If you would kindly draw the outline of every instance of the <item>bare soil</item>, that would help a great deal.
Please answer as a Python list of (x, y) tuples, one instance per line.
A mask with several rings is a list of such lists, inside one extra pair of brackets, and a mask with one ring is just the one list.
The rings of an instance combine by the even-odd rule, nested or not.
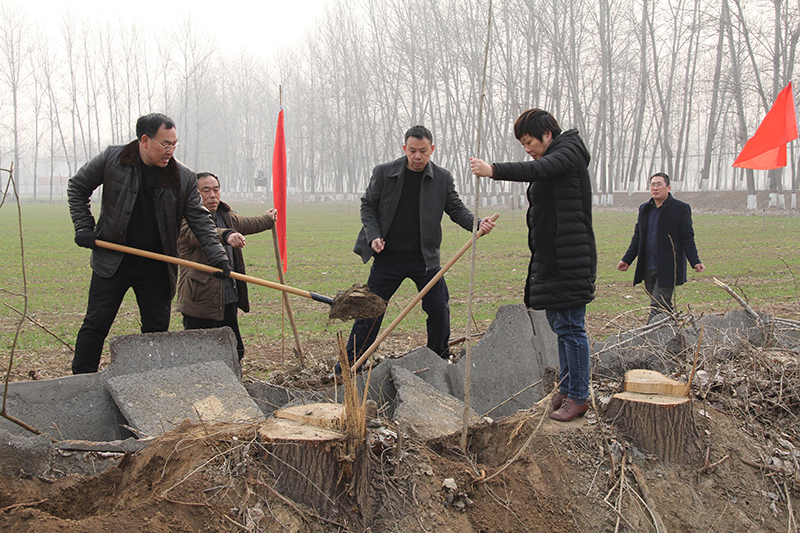
[[(467, 454), (459, 448), (459, 435), (426, 444), (404, 439), (400, 462), (394, 447), (373, 449), (375, 499), (379, 504), (372, 532), (434, 531), (439, 532), (640, 532), (655, 531), (651, 512), (655, 511), (669, 532), (719, 531), (728, 532), (795, 531), (792, 504), (797, 499), (796, 452), (784, 457), (784, 465), (750, 466), (772, 462), (781, 432), (694, 400), (707, 465), (719, 464), (703, 471), (703, 465), (666, 465), (633, 449), (591, 410), (585, 418), (566, 424), (550, 421), (541, 407), (471, 429)], [(118, 460), (120, 464), (97, 476), (60, 476), (55, 472), (41, 478), (0, 480), (0, 531), (45, 532), (186, 531), (231, 531), (296, 532), (354, 531), (337, 516), (320, 517), (312, 510), (279, 496), (272, 488), (277, 474), (260, 461), (263, 452), (255, 438), (256, 426), (208, 426), (186, 423), (137, 453)], [(300, 370), (292, 356), (280, 355), (279, 347), (250, 345), (244, 374), (270, 369), (273, 381), (304, 388), (323, 388), (336, 353), (334, 344), (321, 339), (307, 343), (307, 366)], [(412, 339), (407, 335), (390, 337), (382, 349), (384, 356), (398, 356), (424, 341), (424, 334)], [(631, 472), (633, 462), (639, 463), (652, 510), (643, 504), (641, 487)], [(613, 390), (598, 384), (596, 401), (600, 404)], [(779, 308), (768, 311), (797, 319), (797, 309)], [(63, 373), (58, 368), (42, 368), (32, 371), (44, 375)], [(592, 324), (605, 324), (619, 317), (596, 317)], [(457, 490), (442, 488), (446, 478), (453, 478)], [(487, 483), (480, 480), (506, 468)], [(783, 436), (794, 443), (793, 434)]]
[[(372, 447), (374, 499), (379, 503), (371, 532), (435, 531), (440, 532), (653, 532), (655, 515), (669, 532), (796, 532), (797, 524), (793, 507), (798, 498), (798, 436), (769, 418), (744, 416), (724, 402), (693, 401), (705, 456), (701, 464), (667, 465), (634, 449), (597, 415), (605, 399), (614, 391), (612, 384), (596, 384), (595, 406), (584, 418), (565, 424), (549, 420), (544, 406), (471, 429), (467, 452), (460, 448), (458, 435), (425, 444), (404, 438), (399, 454), (393, 442)], [(161, 532), (218, 531), (305, 532), (354, 531), (337, 516), (321, 517), (310, 509), (282, 497), (272, 488), (279, 474), (264, 465), (254, 425), (206, 425), (185, 423), (135, 454), (116, 458), (117, 466), (95, 476), (50, 474), (32, 479), (0, 479), (0, 532)], [(337, 356), (336, 342), (322, 337), (304, 342), (306, 365), (301, 368), (290, 348), (249, 342), (243, 368), (245, 377), (268, 375), (272, 383), (311, 390), (329, 385), (328, 376)], [(12, 371), (11, 381), (67, 376), (71, 353), (65, 348), (43, 355), (26, 368)], [(643, 313), (607, 317), (590, 310), (586, 326), (594, 339), (643, 325)], [(415, 335), (391, 334), (381, 346), (381, 357), (398, 357), (425, 343), (424, 331)], [(783, 318), (800, 320), (798, 302), (774, 302), (758, 310)], [(748, 404), (748, 398), (735, 397), (738, 391), (716, 391), (731, 397), (731, 405)], [(798, 405), (788, 407), (786, 417), (797, 420)], [(740, 212), (745, 193), (730, 208)], [(691, 199), (695, 212), (703, 208), (699, 199)], [(445, 479), (453, 479), (456, 489), (444, 488)], [(644, 473), (643, 478), (633, 475), (634, 464)], [(629, 203), (637, 206), (643, 199), (631, 197)], [(383, 427), (396, 431), (386, 419)], [(372, 432), (370, 443), (380, 441)]]

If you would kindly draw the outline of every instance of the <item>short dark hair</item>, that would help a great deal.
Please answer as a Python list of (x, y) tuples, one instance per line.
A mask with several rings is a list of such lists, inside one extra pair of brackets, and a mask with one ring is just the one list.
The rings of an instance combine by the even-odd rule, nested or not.
[(212, 177), (217, 181), (218, 185), (220, 185), (220, 181), (218, 177), (212, 173), (210, 172), (201, 172), (196, 174), (196, 177), (198, 181), (203, 178), (208, 177)]
[(170, 118), (163, 114), (159, 113), (151, 113), (138, 118), (136, 125), (136, 130), (137, 140), (141, 141), (143, 135), (146, 135), (152, 139), (160, 128), (164, 126), (165, 129), (170, 129), (175, 128), (175, 124)]
[(665, 180), (665, 185), (668, 186), (670, 185), (670, 180), (667, 174), (662, 172), (659, 172), (654, 174), (649, 178), (648, 183), (648, 184), (653, 181), (651, 180), (655, 177), (661, 177)]
[(405, 134), (404, 139), (404, 144), (407, 144), (408, 138), (413, 137), (421, 140), (428, 139), (433, 145), (433, 140), (431, 131), (425, 127), (421, 125), (415, 125), (408, 130)]
[(549, 113), (536, 107), (525, 111), (518, 117), (514, 124), (514, 131), (516, 139), (520, 140), (523, 136), (528, 135), (535, 138), (541, 142), (546, 131), (550, 131), (552, 138), (558, 137), (562, 131), (556, 119)]

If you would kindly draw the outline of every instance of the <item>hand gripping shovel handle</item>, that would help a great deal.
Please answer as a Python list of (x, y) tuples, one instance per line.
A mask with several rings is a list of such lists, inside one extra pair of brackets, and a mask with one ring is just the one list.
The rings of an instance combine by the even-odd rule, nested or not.
[[(130, 254), (192, 268), (211, 273), (220, 272), (223, 270), (211, 266), (175, 257), (143, 250), (100, 240), (95, 240), (95, 246)], [(254, 284), (263, 286), (304, 297), (330, 305), (333, 305), (333, 299), (322, 295), (281, 284), (242, 274), (233, 271), (229, 273), (231, 278)]]
[[(373, 343), (359, 358), (351, 367), (351, 371), (355, 372), (377, 348), (394, 328), (399, 324), (412, 309), (430, 290), (444, 275), (454, 263), (458, 261), (461, 257), (473, 244), (473, 237), (471, 237), (442, 268), (409, 303), (401, 312), (398, 316), (376, 339)], [(495, 213), (490, 217), (493, 222), (499, 218), (499, 213)], [(479, 229), (474, 238), (476, 239), (485, 233)]]

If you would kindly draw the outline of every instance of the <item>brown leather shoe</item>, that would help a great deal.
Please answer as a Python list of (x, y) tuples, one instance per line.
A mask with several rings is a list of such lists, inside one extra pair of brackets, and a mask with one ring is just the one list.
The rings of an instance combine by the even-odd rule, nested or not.
[(567, 397), (567, 395), (561, 394), (560, 391), (556, 391), (553, 395), (550, 400), (550, 404), (553, 409), (553, 411), (557, 411), (561, 406), (563, 402)]
[(589, 407), (588, 402), (585, 402), (581, 405), (577, 405), (571, 398), (566, 398), (557, 412), (551, 413), (550, 418), (558, 421), (567, 422), (585, 414)]

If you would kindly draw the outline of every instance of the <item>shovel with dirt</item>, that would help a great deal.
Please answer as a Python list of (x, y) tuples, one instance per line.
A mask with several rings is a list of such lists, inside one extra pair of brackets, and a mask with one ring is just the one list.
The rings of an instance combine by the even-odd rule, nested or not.
[[(370, 292), (366, 285), (355, 284), (343, 291), (339, 291), (336, 297), (332, 298), (315, 293), (232, 271), (229, 276), (234, 279), (286, 292), (327, 304), (331, 307), (328, 318), (343, 320), (362, 318), (366, 319), (378, 317), (384, 313), (386, 308), (386, 302), (378, 296)], [(192, 268), (210, 273), (221, 272), (221, 269), (200, 263), (117, 244), (100, 240), (95, 240), (95, 245), (99, 247)]]

